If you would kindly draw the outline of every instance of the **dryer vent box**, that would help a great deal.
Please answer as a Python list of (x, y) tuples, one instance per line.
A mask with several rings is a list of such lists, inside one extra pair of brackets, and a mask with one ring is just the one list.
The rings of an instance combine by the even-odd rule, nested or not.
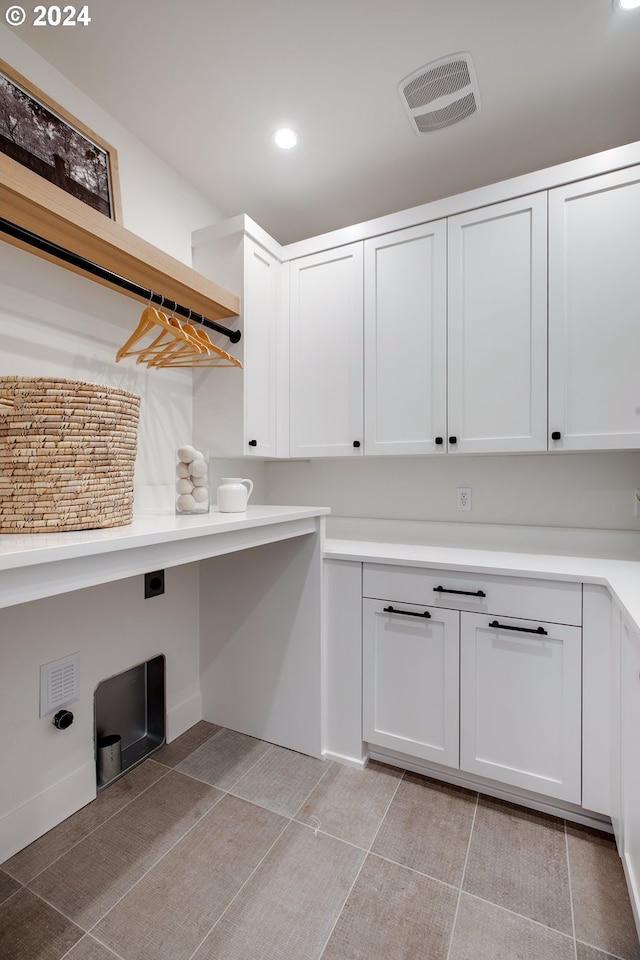
[(416, 134), (424, 134), (450, 126), (472, 115), (480, 109), (480, 97), (472, 61), (469, 53), (459, 53), (442, 58), (424, 66), (401, 81), (399, 88), (401, 100)]

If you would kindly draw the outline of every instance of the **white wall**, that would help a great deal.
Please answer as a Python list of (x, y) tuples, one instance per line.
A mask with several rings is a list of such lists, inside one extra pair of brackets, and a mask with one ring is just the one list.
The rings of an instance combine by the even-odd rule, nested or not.
[[(0, 705), (2, 772), (0, 776), (0, 862), (94, 797), (93, 693), (98, 682), (160, 652), (167, 655), (168, 737), (174, 737), (200, 718), (198, 581), (197, 568), (185, 567), (167, 571), (166, 595), (145, 602), (141, 577), (0, 611)], [(0, 374), (65, 377), (124, 387), (142, 396), (136, 477), (137, 485), (174, 483), (174, 448), (192, 438), (191, 372), (184, 371), (150, 371), (130, 358), (116, 365), (115, 354), (139, 321), (141, 304), (0, 240)], [(113, 119), (19, 40), (15, 33), (0, 25), (2, 56), (12, 66), (111, 143), (118, 151), (124, 226), (187, 264), (191, 263), (191, 231), (220, 218), (216, 209)], [(81, 700), (72, 707), (77, 719), (68, 732), (55, 731), (49, 718), (38, 718), (39, 665), (76, 651), (81, 651)]]
[[(192, 439), (191, 371), (150, 371), (130, 358), (116, 365), (115, 353), (136, 326), (143, 307), (139, 303), (0, 241), (0, 373), (12, 375), (52, 375), (123, 387), (139, 394), (142, 399), (136, 477), (137, 485), (174, 483), (174, 448)], [(145, 147), (134, 136), (20, 40), (15, 32), (0, 24), (0, 44), (5, 61), (113, 145), (118, 153), (124, 226), (179, 259), (191, 265), (191, 232), (220, 218), (219, 212), (212, 204)]]
[[(164, 596), (144, 600), (144, 577), (135, 577), (0, 610), (0, 701), (2, 772), (0, 779), (0, 863), (95, 796), (93, 695), (98, 682), (161, 653), (166, 656), (168, 718), (177, 734), (201, 717), (199, 685), (199, 655), (198, 564), (191, 564), (166, 570)], [(39, 718), (39, 666), (80, 650), (80, 700), (68, 706), (76, 717), (72, 726), (63, 732), (54, 728), (51, 716)]]
[[(589, 527), (640, 531), (640, 518), (634, 517), (634, 490), (640, 487), (640, 451), (610, 453), (392, 458), (358, 458), (267, 463), (265, 469), (267, 503), (328, 505), (336, 516), (526, 525)], [(456, 490), (457, 486), (472, 487), (472, 512), (456, 511)]]
[(73, 115), (86, 124), (116, 149), (118, 157), (124, 227), (191, 266), (191, 232), (218, 221), (222, 216), (214, 205), (141, 143), (136, 137), (18, 38), (16, 31), (0, 24), (0, 48), (5, 61)]

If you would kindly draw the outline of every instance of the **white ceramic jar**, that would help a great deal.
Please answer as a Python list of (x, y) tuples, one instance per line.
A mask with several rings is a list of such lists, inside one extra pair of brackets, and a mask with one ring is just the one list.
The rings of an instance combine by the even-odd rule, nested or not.
[(222, 478), (221, 483), (217, 490), (217, 501), (220, 512), (228, 513), (243, 512), (246, 510), (248, 501), (253, 489), (253, 483), (250, 479), (234, 478)]

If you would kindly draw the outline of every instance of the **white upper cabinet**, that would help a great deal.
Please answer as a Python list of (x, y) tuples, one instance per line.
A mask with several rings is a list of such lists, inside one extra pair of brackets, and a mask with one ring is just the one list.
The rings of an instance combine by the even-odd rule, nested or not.
[(534, 451), (547, 450), (547, 222), (546, 193), (516, 199), (448, 218), (448, 452), (472, 453)]
[(359, 242), (291, 261), (290, 266), (291, 383), (290, 410), (291, 437), (290, 450), (292, 457), (326, 457), (363, 454), (363, 244)]
[(270, 254), (251, 239), (247, 239), (244, 252), (245, 287), (244, 292), (244, 314), (251, 319), (245, 346), (245, 423), (244, 427), (245, 453), (267, 457), (278, 456), (277, 439), (277, 377), (278, 361), (282, 362), (282, 357), (278, 357), (279, 335), (280, 263)]
[(549, 448), (566, 450), (631, 448), (640, 446), (640, 271), (638, 259), (638, 239), (640, 235), (640, 167), (636, 166), (549, 191), (549, 322), (550, 346), (549, 375)]
[(193, 380), (194, 441), (216, 457), (236, 457), (246, 455), (265, 457), (286, 457), (288, 453), (288, 430), (278, 430), (278, 410), (285, 410), (288, 390), (287, 339), (286, 312), (280, 307), (283, 267), (279, 259), (241, 229), (218, 233), (216, 228), (207, 228), (194, 235), (193, 264), (201, 273), (224, 284), (240, 296), (242, 338), (237, 345), (212, 337), (222, 348), (242, 360), (244, 369), (222, 367), (199, 373)]
[(446, 221), (441, 220), (421, 226), (410, 228), (365, 241), (364, 249), (365, 303), (365, 454), (423, 454), (444, 451), (443, 439), (446, 435)]

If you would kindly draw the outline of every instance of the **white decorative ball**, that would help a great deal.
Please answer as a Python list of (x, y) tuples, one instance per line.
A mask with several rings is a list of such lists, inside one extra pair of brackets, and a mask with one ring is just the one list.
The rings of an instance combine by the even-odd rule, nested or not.
[(190, 479), (194, 487), (203, 487), (207, 486), (208, 480), (207, 476), (205, 475), (201, 477), (193, 477), (192, 475)]
[(203, 459), (196, 459), (190, 463), (189, 468), (191, 477), (197, 478), (206, 476), (207, 472), (207, 465)]
[(177, 453), (180, 460), (186, 463), (191, 463), (196, 456), (197, 452), (193, 446), (189, 445), (185, 445), (178, 448)]
[(203, 503), (207, 501), (209, 494), (208, 487), (204, 486), (196, 486), (193, 490), (192, 495), (194, 500), (198, 503)]
[(186, 494), (178, 496), (177, 501), (177, 510), (184, 512), (189, 512), (195, 510), (196, 502), (191, 494)]
[(176, 490), (178, 494), (191, 494), (193, 490), (193, 485), (190, 479), (179, 479), (176, 484)]
[(178, 462), (176, 469), (176, 475), (178, 478), (185, 479), (189, 477), (189, 465), (183, 462)]

